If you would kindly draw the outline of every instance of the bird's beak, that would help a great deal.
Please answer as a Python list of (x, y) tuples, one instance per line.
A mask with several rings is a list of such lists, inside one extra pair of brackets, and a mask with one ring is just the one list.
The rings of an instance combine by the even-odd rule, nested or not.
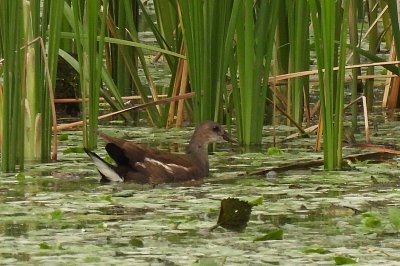
[(236, 143), (238, 142), (236, 138), (232, 137), (230, 134), (225, 131), (224, 132), (223, 136), (222, 134), (223, 139), (229, 142)]

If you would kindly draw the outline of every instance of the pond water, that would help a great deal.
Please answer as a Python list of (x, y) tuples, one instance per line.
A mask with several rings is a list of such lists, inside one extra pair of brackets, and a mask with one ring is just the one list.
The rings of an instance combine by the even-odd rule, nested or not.
[[(317, 168), (279, 173), (276, 177), (255, 176), (248, 173), (289, 162), (296, 162), (318, 158), (323, 155), (313, 152), (314, 138), (292, 140), (284, 143), (278, 142), (281, 153), (268, 154), (267, 149), (272, 143), (272, 128), (266, 126), (262, 152), (252, 153), (241, 153), (240, 147), (226, 143), (218, 144), (214, 153), (210, 154), (211, 176), (202, 183), (190, 186), (164, 185), (154, 188), (132, 184), (99, 185), (99, 175), (90, 159), (84, 153), (63, 153), (66, 149), (81, 145), (81, 135), (76, 132), (67, 132), (68, 140), (60, 142), (58, 163), (28, 165), (24, 173), (1, 175), (0, 184), (0, 264), (27, 265), (74, 265), (78, 264), (101, 265), (279, 265), (330, 265), (345, 262), (357, 262), (361, 265), (400, 265), (400, 189), (400, 161), (397, 156), (378, 164), (367, 162), (352, 163), (352, 170), (329, 172)], [(191, 134), (191, 128), (166, 130), (142, 128), (103, 127), (102, 131), (175, 152), (182, 152)], [(228, 197), (256, 202), (246, 229), (241, 232), (232, 232), (220, 227), (209, 231), (217, 222), (221, 200)], [(398, 147), (400, 123), (395, 121), (377, 120), (380, 129), (371, 136), (375, 143), (389, 143)], [(281, 240), (261, 240), (269, 231), (280, 229), (284, 232)], [(295, 129), (280, 125), (277, 140), (281, 140)], [(345, 154), (360, 153), (358, 149), (345, 147)], [(104, 143), (100, 142), (98, 152), (100, 156), (105, 156)], [(363, 141), (363, 135), (356, 135), (357, 140)]]

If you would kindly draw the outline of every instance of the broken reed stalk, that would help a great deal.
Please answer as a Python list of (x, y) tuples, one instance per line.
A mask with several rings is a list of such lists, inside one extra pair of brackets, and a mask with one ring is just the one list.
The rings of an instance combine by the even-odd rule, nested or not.
[[(367, 105), (366, 97), (364, 96), (360, 96), (353, 101), (346, 105), (344, 108), (345, 109), (351, 106), (357, 102), (357, 101), (362, 100), (363, 106), (364, 121), (365, 131), (365, 135), (366, 143), (368, 143), (370, 142), (369, 131), (369, 125)], [(318, 128), (318, 132), (315, 148), (316, 151), (319, 151), (321, 146), (322, 132), (322, 128)], [(320, 120), (318, 125), (322, 125)]]
[[(386, 161), (387, 159), (400, 154), (400, 151), (376, 145), (356, 145), (359, 147), (375, 151), (367, 153), (349, 155), (344, 157), (343, 160), (356, 161), (372, 160), (376, 162)], [(278, 166), (252, 172), (247, 172), (246, 175), (257, 176), (261, 176), (265, 177), (266, 173), (273, 171), (279, 173), (285, 172), (291, 170), (310, 169), (314, 167), (318, 167), (323, 165), (324, 163), (323, 159), (317, 159), (313, 160), (304, 161), (304, 160), (287, 163)]]
[[(82, 98), (57, 98), (59, 99), (54, 99), (54, 103), (78, 103), (82, 102)], [(123, 100), (140, 100), (143, 98), (140, 96), (124, 96), (120, 98)], [(168, 95), (158, 95), (158, 98), (164, 98), (168, 97)], [(100, 96), (99, 101), (103, 101), (107, 100), (103, 97), (101, 97)], [(148, 96), (149, 99), (152, 99), (152, 96)], [(113, 97), (111, 97), (111, 99), (116, 99)], [(85, 100), (88, 101), (88, 99)]]
[[(385, 88), (382, 103), (382, 107), (393, 107), (388, 105), (390, 93), (391, 88), (395, 88), (392, 83), (393, 83), (395, 79), (392, 78), (394, 78), (392, 74), (392, 72), (388, 71), (387, 73), (387, 77), (385, 81)], [(394, 44), (390, 49), (389, 57), (388, 60), (395, 60), (397, 55), (396, 50)], [(398, 76), (396, 75), (394, 76), (398, 78)]]
[[(98, 118), (99, 120), (123, 113), (128, 111), (137, 110), (153, 106), (164, 104), (175, 101), (179, 100), (188, 99), (194, 97), (195, 93), (191, 92), (192, 93), (187, 93), (182, 95), (171, 97), (155, 101), (148, 103), (142, 104), (132, 107), (118, 111), (100, 116)], [(64, 124), (57, 126), (57, 130), (64, 130), (83, 125), (83, 121), (78, 121), (72, 123)]]
[(274, 101), (270, 100), (272, 99), (267, 98), (267, 101), (274, 105), (274, 108), (275, 106), (277, 110), (278, 110), (286, 117), (298, 128), (301, 133), (306, 134), (307, 134), (301, 126), (301, 125), (294, 120), (288, 113), (278, 106), (279, 105), (274, 104)]
[[(276, 82), (288, 79), (318, 74), (318, 70), (307, 70), (309, 71), (304, 71), (293, 73), (288, 74), (284, 74), (269, 78), (269, 82)], [(387, 62), (379, 62), (364, 64), (360, 64), (348, 66), (345, 67), (345, 69), (361, 68), (362, 67), (376, 66), (393, 65), (400, 64), (400, 61), (389, 61)], [(333, 70), (338, 70), (339, 68), (334, 66)]]
[(368, 116), (367, 103), (366, 98), (365, 96), (361, 96), (357, 98), (344, 107), (344, 109), (345, 109), (351, 106), (361, 99), (363, 104), (364, 123), (365, 125), (365, 133), (366, 143), (368, 143), (370, 142), (369, 133)]

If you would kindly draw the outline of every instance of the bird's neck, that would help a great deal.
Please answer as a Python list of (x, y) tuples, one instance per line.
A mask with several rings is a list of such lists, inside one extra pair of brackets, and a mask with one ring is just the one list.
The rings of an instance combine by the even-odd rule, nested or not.
[(208, 151), (208, 141), (204, 139), (204, 137), (200, 135), (195, 133), (192, 137), (189, 143), (187, 153), (194, 153), (204, 155), (207, 157)]
[(208, 153), (208, 142), (203, 140), (201, 137), (194, 135), (190, 141), (187, 150), (187, 154), (191, 156), (194, 162), (195, 162), (205, 171), (205, 175), (208, 175), (209, 168)]

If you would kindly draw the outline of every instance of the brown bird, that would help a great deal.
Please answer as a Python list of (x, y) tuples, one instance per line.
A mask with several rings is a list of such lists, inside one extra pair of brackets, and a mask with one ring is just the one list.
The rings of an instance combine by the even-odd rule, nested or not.
[(124, 181), (144, 184), (146, 183), (155, 184), (177, 182), (181, 182), (208, 176), (209, 172), (208, 147), (209, 143), (218, 141), (223, 139), (230, 142), (237, 142), (222, 127), (221, 125), (212, 121), (206, 121), (197, 126), (189, 143), (186, 154), (174, 154), (164, 151), (147, 147), (143, 145), (109, 136), (103, 133), (99, 132), (99, 134), (108, 144), (104, 147), (112, 159), (116, 162), (116, 166), (107, 163), (96, 154), (87, 149), (85, 151), (93, 161), (99, 172), (102, 177), (101, 182), (122, 182)]

